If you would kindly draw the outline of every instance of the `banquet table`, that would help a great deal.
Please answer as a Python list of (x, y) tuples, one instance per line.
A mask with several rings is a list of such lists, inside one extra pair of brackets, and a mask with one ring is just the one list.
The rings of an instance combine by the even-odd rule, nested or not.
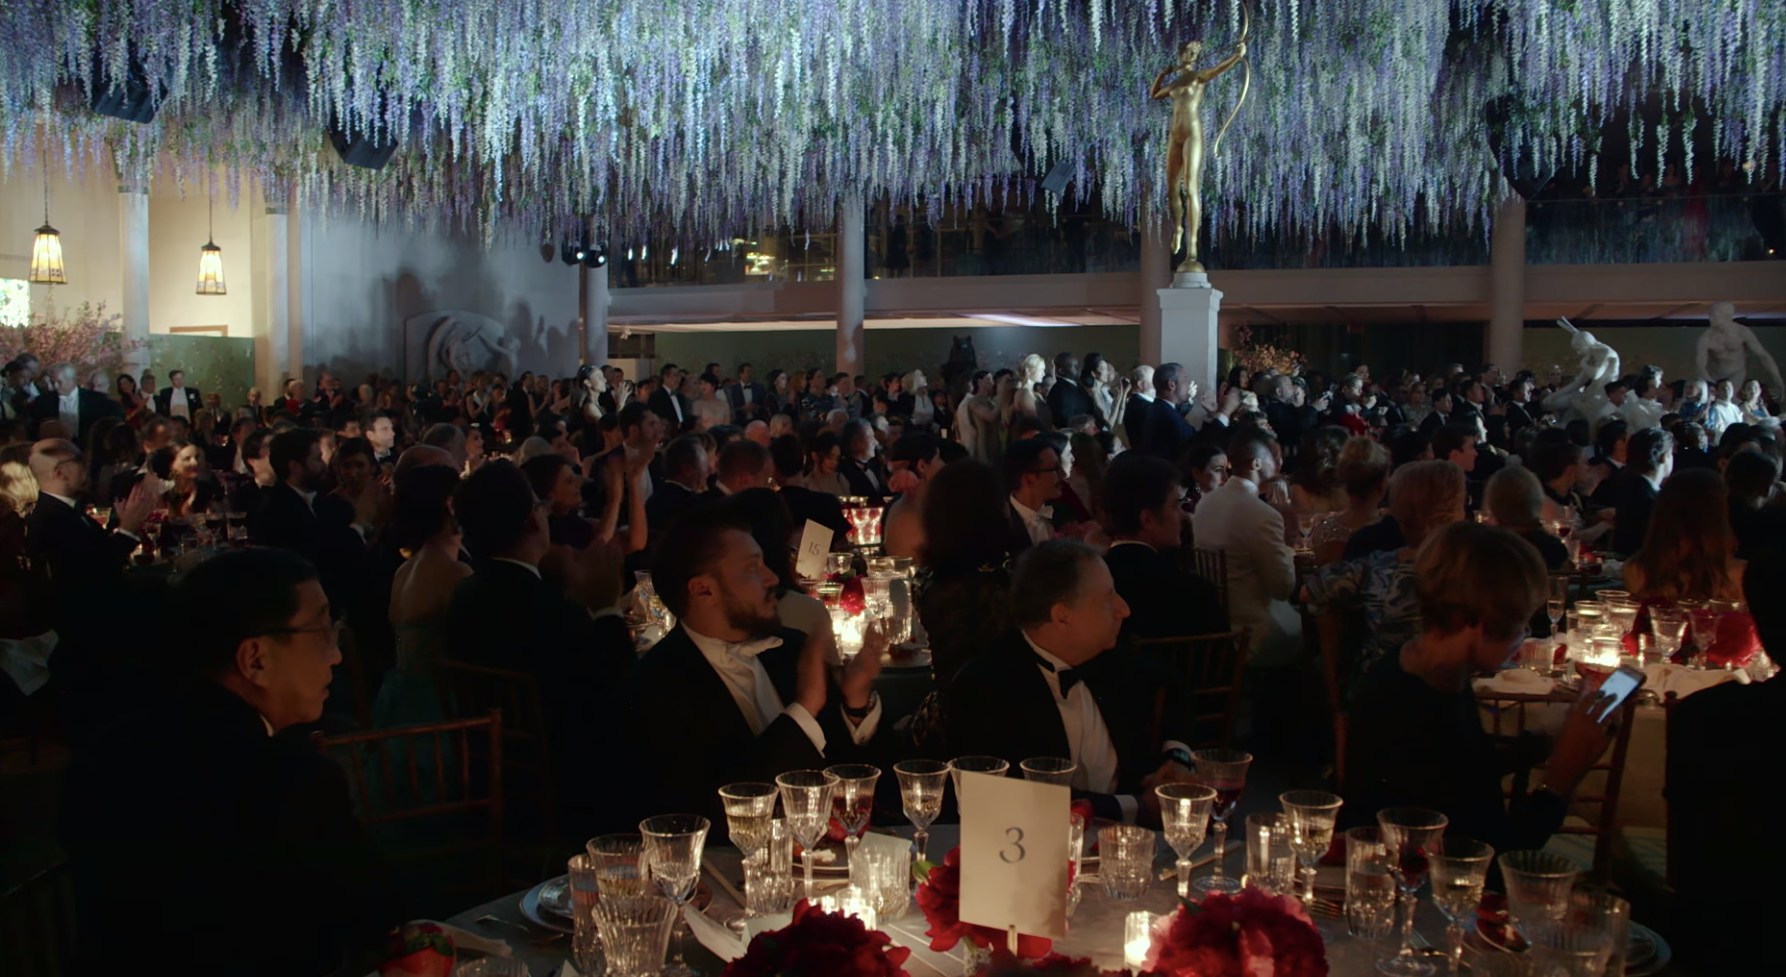
[[(1122, 970), (1124, 923), (1128, 913), (1144, 909), (1157, 915), (1174, 911), (1177, 905), (1176, 880), (1155, 881), (1144, 898), (1124, 903), (1109, 899), (1093, 878), (1081, 888), (1083, 899), (1069, 921), (1069, 936), (1055, 943), (1055, 951), (1074, 957), (1089, 957), (1103, 969)], [(525, 892), (516, 892), (454, 916), (448, 922), (485, 936), (507, 941), (535, 977), (548, 977), (570, 957), (570, 937), (549, 934), (527, 922), (519, 909)], [(959, 946), (946, 953), (929, 950), (925, 918), (914, 902), (900, 919), (880, 921), (877, 928), (913, 951), (904, 966), (911, 977), (954, 977), (962, 973), (965, 951)], [(1331, 977), (1365, 977), (1377, 974), (1375, 960), (1393, 950), (1394, 942), (1350, 937), (1342, 919), (1318, 918), (1314, 921), (1326, 941)], [(716, 871), (738, 890), (742, 889), (739, 852), (729, 847), (710, 847), (705, 854), (703, 882), (712, 883), (706, 873)], [(1444, 947), (1444, 922), (1423, 894), (1416, 917), (1417, 946)], [(725, 965), (690, 935), (686, 940), (687, 960), (709, 977), (718, 977)], [(709, 917), (722, 922), (740, 914), (741, 907), (722, 887), (714, 886), (714, 900), (707, 910)], [(934, 858), (955, 846), (959, 834), (957, 825), (935, 825), (928, 850)], [(1244, 847), (1231, 836), (1225, 866), (1231, 875), (1244, 869)], [(1162, 844), (1156, 855), (1156, 867), (1170, 867), (1174, 855)], [(1319, 882), (1343, 884), (1338, 869), (1324, 869)]]

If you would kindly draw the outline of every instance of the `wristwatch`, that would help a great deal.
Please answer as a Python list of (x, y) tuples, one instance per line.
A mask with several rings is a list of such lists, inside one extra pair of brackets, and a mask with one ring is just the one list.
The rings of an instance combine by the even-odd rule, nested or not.
[(861, 708), (854, 708), (844, 704), (842, 708), (846, 717), (856, 720), (864, 720), (879, 703), (878, 691), (872, 691), (868, 701)]
[(1163, 756), (1169, 760), (1175, 761), (1187, 768), (1194, 768), (1194, 762), (1189, 750), (1182, 747), (1174, 747), (1164, 751)]

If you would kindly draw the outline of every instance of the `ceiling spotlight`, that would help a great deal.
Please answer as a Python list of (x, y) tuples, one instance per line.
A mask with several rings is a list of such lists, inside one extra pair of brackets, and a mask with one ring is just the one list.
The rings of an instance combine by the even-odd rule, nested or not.
[(587, 247), (580, 256), (579, 259), (586, 268), (600, 268), (606, 266), (608, 259), (607, 253), (604, 247), (598, 245)]
[(560, 247), (560, 258), (566, 266), (575, 266), (583, 260), (583, 247), (579, 244), (565, 241)]

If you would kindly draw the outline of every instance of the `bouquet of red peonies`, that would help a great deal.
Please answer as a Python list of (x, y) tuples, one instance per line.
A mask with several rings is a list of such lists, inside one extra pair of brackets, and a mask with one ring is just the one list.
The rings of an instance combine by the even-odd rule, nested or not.
[[(964, 939), (981, 948), (1005, 948), (1009, 937), (1004, 931), (962, 922), (959, 917), (960, 879), (960, 851), (958, 847), (950, 851), (942, 864), (931, 866), (926, 879), (919, 885), (915, 897), (930, 926), (925, 934), (931, 937), (930, 949), (945, 953)], [(1020, 935), (1016, 957), (1024, 959), (1036, 959), (1049, 955), (1053, 942), (1047, 938)]]
[(1144, 973), (1161, 977), (1325, 977), (1328, 973), (1324, 942), (1301, 903), (1292, 896), (1272, 896), (1250, 886), (1233, 895), (1211, 894), (1199, 905), (1184, 904), (1175, 914), (1161, 918), (1155, 927)]
[(908, 977), (902, 965), (912, 951), (903, 947), (895, 947), (885, 933), (869, 930), (860, 919), (826, 912), (803, 899), (796, 904), (789, 927), (759, 934), (752, 940), (745, 955), (727, 964), (722, 977)]
[(1076, 959), (1052, 953), (1032, 962), (1018, 959), (1004, 950), (994, 950), (991, 961), (977, 968), (975, 977), (1125, 977), (1127, 971), (1107, 971), (1099, 969), (1088, 959)]

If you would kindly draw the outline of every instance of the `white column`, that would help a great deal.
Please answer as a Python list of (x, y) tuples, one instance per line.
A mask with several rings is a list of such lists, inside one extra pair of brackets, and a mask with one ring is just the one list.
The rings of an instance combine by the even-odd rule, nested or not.
[(270, 389), (263, 391), (264, 401), (270, 403), (282, 395), (282, 381), (297, 375), (292, 372), (291, 341), (291, 299), (290, 295), (288, 206), (284, 203), (270, 200), (267, 206), (267, 253), (265, 259), (267, 287), (267, 314), (269, 363), (263, 371)]
[(133, 346), (141, 345), (126, 355), (125, 364), (129, 373), (138, 374), (151, 364), (147, 347), (150, 331), (149, 199), (146, 185), (127, 182), (119, 184), (120, 224), (120, 247), (122, 278), (122, 325), (126, 342)]
[(865, 373), (865, 245), (864, 202), (861, 193), (852, 193), (845, 196), (839, 206), (836, 276), (838, 287), (836, 350), (836, 370), (853, 376)]
[[(286, 228), (286, 253), (284, 266), (286, 270), (287, 376), (302, 377), (306, 360), (306, 320), (304, 315), (303, 288), (305, 279), (302, 211), (297, 207), (298, 193), (295, 188), (288, 193), (287, 213), (298, 211), (296, 215), (283, 218)], [(305, 377), (307, 385), (314, 385), (318, 376)], [(319, 368), (326, 364), (317, 363)]]
[(1526, 265), (1526, 201), (1515, 194), (1502, 203), (1495, 217), (1491, 235), (1491, 314), (1486, 339), (1486, 361), (1495, 363), (1508, 377), (1522, 368)]
[(1141, 243), (1139, 289), (1139, 362), (1155, 366), (1168, 360), (1162, 358), (1162, 330), (1161, 307), (1156, 294), (1171, 283), (1171, 257), (1165, 225), (1152, 203), (1153, 197), (1151, 191), (1143, 195), (1141, 218)]
[[(1219, 336), (1219, 310), (1223, 293), (1208, 286), (1206, 274), (1196, 273), (1176, 276), (1177, 286), (1156, 290), (1158, 305), (1162, 321), (1159, 363), (1176, 362), (1183, 367), (1186, 375), (1197, 383), (1199, 392), (1216, 390)], [(1201, 284), (1188, 283), (1200, 280)]]
[(608, 361), (608, 318), (611, 301), (609, 285), (609, 267), (604, 267), (582, 270), (582, 364), (600, 366)]

